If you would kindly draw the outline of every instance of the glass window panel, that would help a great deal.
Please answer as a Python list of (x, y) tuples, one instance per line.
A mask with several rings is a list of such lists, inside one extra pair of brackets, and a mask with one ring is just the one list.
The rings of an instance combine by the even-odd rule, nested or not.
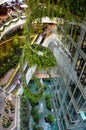
[(74, 92), (76, 85), (72, 80), (69, 85), (70, 88), (72, 93)]
[(75, 69), (77, 73), (78, 78), (80, 75), (85, 62), (83, 58), (79, 55), (76, 65)]
[(86, 84), (86, 65), (81, 76), (80, 80), (84, 88), (85, 88)]
[(75, 92), (74, 93), (75, 100), (78, 101), (78, 100), (81, 95), (81, 93), (78, 87), (77, 87)]
[(86, 55), (86, 33), (84, 37), (84, 38), (81, 49), (83, 50)]
[(68, 91), (65, 98), (65, 99), (67, 106), (69, 103), (71, 98), (70, 97), (68, 93)]
[(78, 105), (80, 109), (85, 102), (85, 98), (84, 100), (83, 94), (80, 99)]
[(75, 42), (79, 41), (78, 40), (78, 38), (80, 34), (80, 27), (79, 26), (75, 26), (75, 24), (72, 32), (72, 37)]
[(72, 120), (73, 121), (75, 121), (77, 118), (77, 116), (76, 112), (72, 103), (71, 102), (68, 108), (69, 113)]

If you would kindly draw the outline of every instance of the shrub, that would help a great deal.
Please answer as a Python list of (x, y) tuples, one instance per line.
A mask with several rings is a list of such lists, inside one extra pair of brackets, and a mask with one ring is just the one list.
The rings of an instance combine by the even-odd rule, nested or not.
[(32, 124), (32, 128), (33, 130), (37, 130), (36, 125), (37, 124)]
[(20, 130), (27, 130), (28, 129), (29, 121), (28, 122), (29, 118), (28, 113), (29, 113), (29, 109), (28, 104), (25, 98), (21, 96), (20, 101), (20, 120), (21, 118), (20, 123)]
[(5, 116), (3, 116), (2, 119), (2, 125), (4, 128), (8, 128), (11, 124), (11, 120)]
[(51, 123), (55, 122), (54, 121), (54, 119), (53, 115), (49, 114), (46, 118), (45, 116), (45, 121)]
[(46, 95), (45, 99), (46, 103), (46, 107), (50, 110), (52, 109), (52, 107), (50, 99), (50, 95)]
[(32, 108), (31, 111), (31, 115), (34, 115), (37, 111), (37, 109), (36, 108)]
[(33, 115), (33, 119), (37, 124), (39, 121), (39, 117), (38, 113), (36, 113)]
[(44, 128), (42, 127), (38, 127), (38, 130), (44, 130)]
[(31, 111), (31, 115), (33, 116), (33, 120), (37, 123), (39, 122), (39, 117), (38, 110), (36, 108), (32, 108)]

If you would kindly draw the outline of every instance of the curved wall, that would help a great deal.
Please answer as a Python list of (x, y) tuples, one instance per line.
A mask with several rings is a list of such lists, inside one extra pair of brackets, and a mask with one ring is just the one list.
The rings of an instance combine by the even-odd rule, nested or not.
[[(0, 39), (9, 31), (14, 28), (23, 24), (26, 22), (26, 16), (20, 16), (20, 17), (13, 19), (10, 21), (4, 24), (0, 29)], [(53, 21), (53, 19), (51, 20), (50, 18), (44, 17), (42, 19), (42, 23), (50, 23), (57, 24), (56, 20), (56, 17)], [(60, 19), (57, 20), (58, 22)], [(36, 23), (36, 21), (33, 22)]]
[(3, 25), (0, 29), (0, 39), (9, 31), (14, 28), (23, 24), (26, 22), (26, 16), (22, 16), (20, 17), (19, 17), (8, 22)]
[(8, 1), (10, 0), (0, 0), (0, 5)]

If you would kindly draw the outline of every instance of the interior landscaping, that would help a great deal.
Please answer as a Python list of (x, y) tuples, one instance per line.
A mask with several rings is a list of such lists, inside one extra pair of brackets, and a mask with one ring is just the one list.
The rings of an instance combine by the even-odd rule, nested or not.
[[(29, 105), (30, 109), (29, 116), (30, 116), (29, 121), (29, 125), (30, 129), (36, 130), (40, 129), (44, 129), (44, 126), (46, 127), (51, 127), (50, 126), (49, 123), (48, 126), (47, 126), (47, 122), (52, 124), (55, 120), (55, 116), (54, 118), (53, 115), (50, 115), (51, 111), (52, 108), (50, 107), (52, 106), (51, 103), (50, 98), (46, 98), (45, 100), (45, 96), (43, 96), (43, 95), (46, 90), (47, 86), (45, 88), (45, 85), (41, 83), (39, 79), (35, 78), (35, 84), (33, 83), (34, 81), (33, 79), (32, 84), (27, 85), (26, 80), (23, 70), (23, 66), (26, 61), (28, 65), (28, 67), (32, 67), (32, 66), (36, 65), (36, 71), (45, 70), (49, 72), (50, 69), (53, 69), (51, 68), (57, 65), (56, 60), (52, 53), (49, 49), (42, 46), (38, 45), (35, 44), (31, 45), (30, 38), (31, 34), (34, 33), (34, 32), (31, 15), (29, 17), (28, 15), (26, 26), (25, 24), (26, 35), (26, 39), (25, 43), (26, 43), (23, 50), (21, 59), (20, 63), (21, 67), (21, 71), (22, 77), (21, 76), (22, 81), (22, 85), (24, 90), (23, 95), (24, 96), (26, 100), (28, 100)], [(38, 28), (36, 29), (41, 30), (39, 29), (41, 26), (41, 21), (39, 21)], [(45, 116), (45, 113), (44, 109), (46, 109), (47, 113), (46, 112), (47, 116), (46, 118)], [(42, 126), (41, 122), (43, 121), (44, 123)], [(48, 120), (46, 122), (45, 118)], [(34, 18), (33, 16), (33, 20), (34, 22)], [(46, 99), (48, 101), (45, 101)], [(49, 104), (48, 102), (49, 100)], [(36, 20), (36, 17), (35, 18)]]
[[(20, 111), (20, 117), (21, 117), (21, 115), (25, 113), (25, 115), (23, 115), (22, 119), (26, 114), (26, 113), (30, 113), (28, 114), (29, 116), (30, 117), (26, 116), (26, 121), (29, 120), (29, 124), (28, 125), (30, 130), (42, 130), (50, 128), (48, 129), (50, 130), (54, 128), (55, 126), (55, 129), (57, 130), (57, 126), (58, 127), (55, 123), (56, 121), (55, 116), (53, 112), (53, 108), (51, 99), (48, 85), (51, 83), (48, 81), (52, 79), (47, 80), (49, 79), (44, 80), (46, 79), (43, 79), (43, 84), (40, 83), (40, 79), (36, 79), (36, 77), (33, 77), (29, 84), (28, 85), (28, 90), (26, 91), (30, 91), (29, 90), (33, 93), (32, 96), (28, 94), (28, 98), (27, 96), (23, 96), (26, 97), (23, 101), (24, 101), (23, 105), (21, 100), (21, 103), (22, 105), (20, 110), (22, 109), (22, 111)], [(45, 86), (44, 89), (43, 93), (42, 94), (39, 99), (38, 101), (37, 98), (37, 97), (33, 95), (36, 95), (34, 94), (38, 92), (41, 86), (39, 85)], [(26, 102), (25, 104), (26, 100), (29, 104), (29, 109), (25, 107), (26, 105), (25, 106)], [(21, 124), (21, 128), (22, 126), (21, 130), (23, 129), (22, 122)], [(23, 107), (27, 109), (24, 109), (24, 111), (23, 111)], [(53, 123), (54, 125), (54, 126), (53, 128)]]
[(0, 55), (1, 53), (0, 58), (1, 63), (0, 66), (0, 77), (2, 77), (6, 72), (12, 68), (15, 68), (18, 63), (20, 59), (20, 57), (22, 53), (22, 49), (25, 43), (23, 37), (22, 40), (20, 39), (18, 33), (16, 36), (16, 34), (12, 37), (14, 38), (9, 39), (8, 37), (9, 40), (8, 40), (2, 44), (0, 46)]
[[(20, 61), (21, 67), (22, 81), (22, 85), (24, 89), (23, 98), (21, 101), (23, 105), (23, 109), (21, 109), (21, 112), (20, 117), (24, 117), (25, 118), (21, 118), (21, 126), (20, 124), (21, 130), (26, 130), (28, 126), (29, 128), (28, 119), (28, 115), (27, 117), (27, 121), (25, 115), (27, 115), (27, 113), (30, 113), (31, 114), (31, 118), (33, 122), (34, 123), (29, 125), (31, 126), (33, 130), (40, 129), (44, 129), (44, 127), (42, 126), (39, 126), (39, 123), (42, 125), (40, 121), (43, 120), (48, 123), (50, 124), (54, 122), (55, 121), (52, 114), (50, 114), (52, 109), (52, 105), (50, 100), (50, 96), (49, 94), (47, 95), (43, 93), (47, 90), (46, 89), (39, 81), (38, 87), (37, 85), (36, 90), (31, 89), (31, 86), (28, 86), (28, 84), (26, 82), (25, 76), (23, 70), (23, 66), (26, 61), (28, 63), (28, 67), (33, 67), (31, 66), (36, 65), (36, 71), (40, 70), (41, 69), (45, 69), (46, 71), (50, 69), (57, 64), (56, 61), (55, 57), (54, 57), (52, 52), (49, 50), (43, 47), (35, 45), (31, 45), (31, 41), (30, 38), (32, 34), (33, 32), (34, 34), (33, 20), (34, 22), (37, 18), (38, 26), (38, 30), (35, 30), (40, 32), (41, 28), (41, 18), (44, 16), (48, 16), (51, 18), (58, 15), (58, 17), (63, 18), (68, 20), (67, 22), (71, 19), (72, 21), (75, 20), (74, 18), (81, 20), (81, 19), (78, 18), (84, 18), (83, 13), (86, 10), (82, 7), (85, 5), (84, 2), (78, 2), (78, 5), (76, 1), (70, 2), (70, 0), (65, 1), (55, 1), (47, 0), (42, 1), (38, 0), (26, 0), (28, 7), (26, 14), (27, 18), (25, 26), (25, 36), (26, 34), (25, 40), (25, 44)], [(5, 56), (1, 56), (1, 60), (4, 61), (2, 64), (3, 67), (1, 69), (1, 74), (5, 73), (9, 68), (10, 65), (10, 67), (15, 67), (18, 62), (19, 62), (20, 50), (18, 39), (14, 39), (12, 44), (13, 46), (13, 48), (9, 49), (10, 47), (8, 49), (10, 52), (10, 56), (7, 52), (7, 54), (4, 53), (3, 55)], [(30, 103), (30, 112), (26, 109), (27, 103), (28, 101), (28, 106)], [(7, 119), (8, 118), (4, 117), (3, 116), (2, 120), (4, 123)], [(47, 117), (46, 115), (45, 117), (44, 112), (45, 114), (44, 105), (46, 110), (47, 108)], [(8, 108), (8, 104), (6, 103), (7, 104), (6, 109), (7, 112), (9, 112)], [(39, 115), (44, 115), (43, 117), (41, 120), (41, 116)], [(8, 65), (5, 64), (9, 62), (9, 66)], [(13, 58), (12, 62), (10, 62), (12, 58)], [(77, 6), (77, 12), (76, 9), (76, 4)], [(30, 124), (30, 119), (29, 118), (29, 122)], [(39, 112), (37, 111), (40, 110)], [(16, 57), (15, 55), (16, 53)]]
[(27, 130), (28, 127), (29, 129), (29, 121), (28, 123), (29, 117), (29, 105), (26, 99), (22, 96), (20, 98), (20, 120), (21, 118), (20, 123), (20, 130)]
[(15, 107), (13, 103), (11, 102), (12, 101), (7, 98), (5, 98), (5, 100), (4, 111), (7, 113), (11, 113), (9, 112), (14, 113), (15, 111)]
[(7, 130), (11, 129), (15, 126), (15, 122), (16, 108), (16, 104), (17, 106), (16, 102), (16, 98), (13, 99), (9, 97), (11, 96), (7, 95), (9, 94), (5, 92), (7, 91), (3, 91), (1, 88), (0, 91), (0, 130), (7, 129)]
[(2, 125), (4, 128), (8, 128), (11, 124), (11, 121), (9, 117), (5, 116), (3, 116), (2, 119)]

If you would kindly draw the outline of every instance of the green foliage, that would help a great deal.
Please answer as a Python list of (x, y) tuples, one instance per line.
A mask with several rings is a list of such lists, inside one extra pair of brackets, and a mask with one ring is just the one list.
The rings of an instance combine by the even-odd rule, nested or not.
[(44, 128), (42, 127), (38, 127), (38, 130), (44, 130)]
[(45, 98), (46, 100), (50, 100), (50, 94), (46, 94)]
[(48, 95), (50, 94), (46, 95), (45, 99), (46, 103), (46, 107), (50, 110), (52, 109), (51, 100), (50, 99), (50, 95)]
[(11, 41), (4, 44), (3, 43), (3, 47), (2, 45), (1, 48), (0, 53), (1, 51), (0, 60), (0, 76), (2, 76), (10, 69), (16, 66), (20, 59), (20, 57), (22, 50), (20, 47), (18, 39), (17, 38), (19, 37), (16, 36), (14, 40), (13, 39), (13, 43), (11, 39)]
[(14, 40), (13, 38), (13, 44), (14, 48), (18, 47), (18, 36), (15, 36)]
[(38, 125), (39, 120), (39, 116), (38, 113), (36, 113), (33, 115), (33, 119)]
[(11, 122), (9, 118), (5, 116), (3, 116), (2, 119), (2, 125), (4, 128), (8, 128), (11, 124)]
[(31, 112), (32, 117), (37, 111), (38, 110), (34, 107), (32, 107)]
[(36, 124), (32, 124), (31, 128), (32, 126), (32, 130), (37, 130)]
[(21, 96), (20, 99), (20, 130), (27, 130), (29, 123), (28, 125), (28, 120), (29, 116), (28, 118), (29, 108), (28, 103), (25, 98)]
[(31, 113), (32, 117), (33, 115), (33, 119), (37, 124), (39, 121), (39, 116), (38, 111), (35, 107), (33, 108), (32, 106)]
[[(17, 64), (19, 62), (20, 58), (18, 55), (13, 55), (9, 57), (6, 56), (6, 57), (3, 57), (3, 62), (1, 63), (1, 67), (0, 67), (0, 76), (2, 76), (5, 72), (7, 72), (8, 70), (11, 69), (12, 67), (15, 67)], [(5, 60), (6, 59), (6, 60)], [(4, 63), (3, 63), (4, 62)]]
[[(54, 57), (52, 52), (48, 49), (44, 47), (36, 45), (32, 45), (31, 48), (27, 46), (25, 46), (25, 51), (24, 55), (25, 53), (24, 57), (26, 58), (24, 58), (26, 62), (27, 60), (28, 64), (30, 67), (36, 64), (39, 69), (46, 69), (52, 67), (56, 65), (56, 61), (55, 57)], [(38, 54), (39, 53), (41, 54)]]
[(33, 107), (39, 104), (38, 99), (31, 97), (30, 102), (31, 106), (33, 106)]
[(25, 98), (29, 99), (31, 104), (34, 105), (38, 104), (39, 99), (43, 96), (42, 95), (40, 91), (37, 92), (39, 93), (36, 93), (32, 92), (29, 88), (25, 87), (24, 90), (24, 94)]
[(76, 0), (78, 1), (73, 0), (69, 1), (71, 0), (33, 0), (29, 1), (31, 0), (26, 0), (27, 5), (28, 3), (28, 8), (29, 8), (27, 12), (28, 13), (30, 12), (29, 16), (32, 16), (30, 17), (34, 20), (33, 21), (38, 18), (42, 18), (44, 16), (49, 16), (51, 18), (56, 16), (57, 17), (63, 18), (68, 20), (68, 19), (72, 21), (73, 19), (77, 20), (78, 17), (78, 20), (84, 19), (86, 16), (86, 9), (85, 5), (86, 1), (84, 0)]
[[(78, 1), (71, 0), (71, 2), (69, 4), (69, 9), (71, 13), (79, 17), (84, 18), (86, 17), (86, 8), (85, 4), (86, 6), (86, 1), (84, 0), (76, 0)], [(69, 1), (68, 0), (68, 2), (69, 2)]]
[(22, 77), (22, 84), (24, 88), (24, 96), (27, 100), (28, 98), (31, 104), (31, 106), (34, 106), (38, 105), (39, 101), (42, 97), (43, 92), (44, 92), (45, 87), (43, 84), (42, 86), (39, 80), (38, 78), (37, 80), (36, 76), (33, 81), (37, 83), (35, 84), (38, 85), (37, 90), (39, 91), (35, 92), (34, 92), (31, 90), (30, 89), (31, 86), (29, 85), (28, 87), (27, 85), (25, 77)]
[(47, 120), (49, 123), (53, 123), (54, 122), (54, 118), (52, 114), (50, 114), (47, 116)]

